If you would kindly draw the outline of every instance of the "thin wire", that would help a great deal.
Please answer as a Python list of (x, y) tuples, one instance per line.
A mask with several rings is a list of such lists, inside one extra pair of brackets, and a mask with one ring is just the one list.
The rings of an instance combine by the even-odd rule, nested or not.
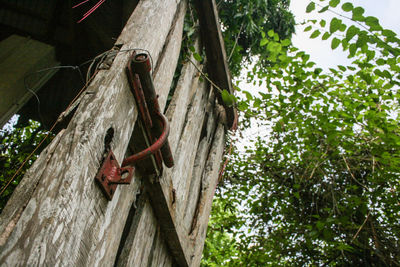
[(81, 2), (82, 3), (77, 4), (71, 8), (73, 9), (89, 1), (90, 0), (85, 0)]
[(37, 94), (28, 86), (28, 83), (27, 78), (31, 76), (39, 73), (46, 72), (56, 69), (70, 69), (77, 70), (79, 74), (83, 84), (85, 84), (85, 79), (84, 81), (83, 76), (79, 66), (66, 65), (62, 66), (55, 66), (47, 68), (42, 69), (37, 71), (35, 71), (24, 76), (24, 81), (23, 79), (25, 89), (35, 96), (38, 105), (37, 106), (37, 112), (42, 124), (47, 128), (45, 124), (45, 122), (41, 113), (41, 108), (40, 110), (41, 103), (39, 98)]
[(81, 22), (94, 12), (97, 8), (105, 2), (105, 0), (100, 0), (100, 1), (88, 11), (84, 14), (84, 16), (76, 23), (80, 23)]
[[(10, 184), (16, 177), (21, 171), (22, 169), (28, 161), (34, 154), (37, 150), (44, 142), (49, 136), (51, 132), (55, 127), (58, 123), (59, 120), (56, 120), (56, 121), (52, 126), (45, 136), (35, 148), (27, 157), (23, 162), (19, 168), (17, 170), (12, 177), (2, 189), (0, 193), (1, 196), (6, 189), (7, 189)], [(92, 76), (90, 81), (89, 82), (85, 84), (76, 97), (72, 100), (67, 108), (68, 109), (74, 102), (77, 98), (86, 88), (91, 81), (95, 76), (97, 73), (96, 71)]]
[[(41, 72), (48, 71), (52, 69), (71, 68), (76, 69), (80, 72), (82, 80), (83, 78), (79, 66), (81, 66), (91, 62), (91, 66), (94, 64), (95, 60), (107, 53), (114, 53), (118, 54), (120, 52), (139, 51), (143, 51), (147, 53), (150, 58), (151, 63), (152, 67), (152, 75), (154, 71), (153, 66), (153, 60), (148, 50), (139, 48), (133, 48), (131, 49), (121, 50), (115, 51), (117, 50), (109, 50), (97, 56), (90, 60), (83, 63), (78, 66), (57, 66), (40, 70), (30, 74), (24, 77), (24, 83), (26, 82), (26, 78), (30, 75)], [(34, 154), (37, 150), (44, 142), (47, 139), (51, 132), (55, 127), (61, 120), (57, 119), (53, 124), (50, 129), (46, 135), (35, 148), (27, 157), (11, 178), (4, 187), (0, 190), (0, 197), (11, 183), (21, 171), (22, 169)], [(60, 116), (71, 107), (80, 96), (83, 92), (88, 86), (98, 72), (99, 71), (97, 68), (93, 74), (86, 82), (82, 88), (68, 106), (65, 111), (60, 114)], [(36, 93), (32, 91), (29, 87), (25, 87), (35, 95), (37, 99), (40, 105), (40, 101)], [(90, 70), (88, 68), (88, 73)]]
[(91, 59), (86, 61), (79, 65), (80, 66), (87, 65), (85, 64), (91, 63), (89, 66), (87, 74), (86, 80), (88, 80), (88, 78), (96, 61), (96, 60), (100, 59), (99, 63), (95, 66), (97, 70), (101, 64), (108, 57), (116, 55), (122, 52), (139, 51), (145, 52), (150, 58), (152, 70), (151, 74), (153, 75), (154, 71), (154, 64), (153, 59), (149, 51), (145, 49), (139, 48), (132, 48), (130, 49), (125, 49), (121, 50), (111, 49), (104, 52)]

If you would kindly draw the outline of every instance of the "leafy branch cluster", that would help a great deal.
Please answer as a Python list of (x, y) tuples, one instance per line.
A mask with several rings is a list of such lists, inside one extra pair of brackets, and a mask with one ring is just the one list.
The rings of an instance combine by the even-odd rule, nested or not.
[[(289, 40), (282, 38), (272, 30), (261, 34), (260, 48), (268, 51), (266, 60), (272, 63), (266, 68), (255, 68), (247, 75), (250, 82), (259, 79), (264, 88), (257, 96), (243, 90), (243, 98), (236, 104), (244, 116), (243, 129), (259, 123), (266, 134), (257, 137), (243, 149), (234, 152), (225, 175), (225, 182), (220, 189), (210, 225), (203, 266), (213, 266), (206, 254), (217, 247), (220, 252), (225, 251), (226, 258), (216, 260), (225, 266), (306, 265), (354, 265), (398, 266), (400, 261), (400, 166), (399, 83), (400, 41), (394, 32), (381, 26), (378, 19), (370, 16), (364, 16), (364, 9), (349, 3), (340, 4), (340, 0), (330, 0), (326, 6), (311, 1), (307, 8), (310, 13), (320, 5), (320, 12), (332, 11), (342, 15), (332, 19), (329, 24), (325, 20), (313, 21), (304, 29), (308, 31), (316, 24), (328, 30), (322, 36), (323, 40), (330, 39), (332, 50), (340, 46), (354, 60), (350, 66), (340, 65), (325, 72), (310, 60), (310, 56), (291, 45)], [(322, 33), (317, 28), (309, 38), (317, 38)], [(237, 221), (230, 220), (230, 213), (236, 214)], [(214, 244), (213, 239), (218, 235), (219, 244)], [(344, 36), (334, 34), (340, 31)]]
[[(42, 128), (38, 122), (29, 120), (26, 124), (19, 122), (11, 127), (5, 127), (0, 130), (0, 188), (3, 192), (3, 189), (9, 182), (21, 165), (28, 157), (31, 153), (47, 134), (47, 132)], [(37, 151), (28, 161), (25, 165), (23, 169), (18, 175), (10, 184), (1, 195), (0, 202), (0, 212), (1, 212), (16, 187), (19, 183), (26, 171), (33, 163), (41, 151)], [(48, 139), (43, 147), (52, 141)]]

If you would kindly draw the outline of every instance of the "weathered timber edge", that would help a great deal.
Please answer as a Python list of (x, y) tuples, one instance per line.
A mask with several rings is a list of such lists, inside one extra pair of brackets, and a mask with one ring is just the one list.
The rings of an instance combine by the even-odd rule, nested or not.
[[(84, 98), (67, 129), (58, 135), (51, 145), (51, 149), (45, 151), (24, 178), (26, 187), (10, 199), (24, 208), (5, 213), (7, 206), (0, 218), (2, 227), (0, 231), (3, 243), (0, 249), (0, 265), (25, 266), (47, 265), (52, 266), (60, 265), (69, 266), (109, 266), (113, 264), (129, 209), (136, 198), (137, 187), (134, 185), (118, 187), (113, 199), (110, 203), (105, 199), (94, 181), (104, 150), (104, 136), (111, 126), (114, 130), (114, 137), (111, 146), (119, 162), (124, 156), (137, 114), (124, 72), (128, 57), (127, 53), (119, 53), (109, 71), (99, 71), (88, 90), (95, 92)], [(117, 41), (118, 44), (123, 44), (122, 50), (137, 48), (146, 48), (150, 53), (156, 63), (161, 53), (179, 2), (174, 0), (157, 1), (147, 0), (139, 3)], [(24, 193), (30, 194), (25, 198)], [(11, 216), (6, 218), (6, 214)]]
[[(199, 19), (202, 39), (205, 49), (207, 60), (207, 72), (212, 81), (222, 90), (226, 89), (232, 95), (234, 91), (232, 86), (230, 72), (228, 67), (226, 53), (218, 16), (215, 0), (195, 0), (195, 4)], [(233, 106), (226, 105), (222, 99), (221, 91), (217, 90), (217, 96), (219, 101), (224, 107), (226, 111), (228, 127), (236, 127), (237, 114)]]

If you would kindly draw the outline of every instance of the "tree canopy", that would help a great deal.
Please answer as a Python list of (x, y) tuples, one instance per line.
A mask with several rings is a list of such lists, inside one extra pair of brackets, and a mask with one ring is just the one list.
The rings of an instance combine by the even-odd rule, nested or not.
[(349, 66), (340, 65), (325, 71), (312, 62), (309, 55), (293, 46), (290, 41), (273, 30), (264, 29), (258, 46), (268, 54), (264, 59), (271, 63), (264, 68), (254, 68), (248, 72), (248, 80), (262, 84), (262, 90), (256, 95), (246, 91), (241, 92), (236, 105), (242, 114), (241, 131), (234, 141), (250, 127), (259, 127), (258, 134), (245, 144), (234, 143), (234, 148), (214, 205), (205, 247), (203, 266), (329, 265), (398, 266), (400, 261), (400, 178), (399, 81), (400, 41), (394, 32), (381, 26), (377, 18), (366, 15), (364, 9), (339, 0), (324, 1), (310, 1), (306, 12), (335, 12), (336, 16), (330, 20), (310, 20), (304, 31), (310, 31), (310, 38), (320, 38), (331, 43), (331, 49), (342, 48), (353, 61)]
[[(259, 45), (261, 38), (261, 31), (268, 29), (272, 29), (283, 38), (290, 38), (294, 30), (294, 17), (288, 10), (290, 0), (219, 0), (218, 3), (218, 9), (222, 25), (224, 40), (228, 54), (230, 70), (234, 76), (238, 76), (243, 68), (243, 62), (246, 65), (253, 62), (254, 58), (263, 59), (267, 57), (268, 52)], [(265, 63), (260, 65), (261, 68)]]

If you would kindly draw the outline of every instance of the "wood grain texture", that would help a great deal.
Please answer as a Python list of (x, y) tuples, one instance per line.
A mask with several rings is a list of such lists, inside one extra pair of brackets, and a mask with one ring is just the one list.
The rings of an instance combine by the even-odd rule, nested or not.
[[(113, 266), (120, 238), (128, 212), (138, 189), (135, 183), (129, 186), (119, 186), (112, 201), (108, 202), (93, 181), (100, 164), (104, 149), (104, 138), (108, 129), (112, 127), (115, 131), (111, 146), (120, 163), (127, 146), (137, 114), (124, 72), (128, 55), (121, 53), (116, 58), (109, 71), (100, 71), (88, 89), (94, 93), (83, 100), (67, 129), (59, 134), (50, 146), (52, 151), (45, 160), (41, 157), (34, 165), (25, 177), (28, 196), (19, 201), (22, 196), (13, 196), (11, 205), (25, 207), (7, 218), (2, 214), (0, 218), (1, 224), (7, 227), (1, 229), (0, 236), (4, 238), (0, 251), (0, 263), (6, 265), (97, 266)], [(146, 0), (139, 3), (116, 43), (124, 44), (121, 50), (136, 48), (147, 48), (156, 63), (161, 53), (176, 11), (178, 3), (174, 0), (159, 1), (155, 0)]]
[[(144, 208), (140, 213), (135, 215), (135, 217), (144, 217), (143, 222), (140, 224), (132, 225), (128, 236), (127, 241), (124, 245), (120, 258), (117, 263), (118, 266), (142, 266), (147, 265), (149, 260), (151, 260), (153, 256), (149, 256), (150, 249), (153, 245), (153, 243), (147, 243), (148, 240), (145, 241), (141, 239), (144, 238), (152, 240), (158, 226), (155, 222), (154, 212), (148, 200), (146, 200), (146, 204)], [(176, 14), (173, 27), (170, 32), (162, 52), (161, 63), (157, 65), (154, 71), (154, 84), (156, 89), (165, 92), (169, 90), (171, 82), (177, 62), (179, 54), (179, 49), (181, 42), (183, 26), (183, 22), (186, 9), (186, 2), (183, 1)], [(164, 249), (164, 251), (157, 251), (156, 255), (164, 255), (162, 264), (170, 265), (172, 262), (168, 249)], [(159, 103), (162, 110), (164, 108), (168, 94), (159, 94)], [(166, 248), (164, 238), (157, 238), (157, 246), (160, 247)], [(147, 236), (140, 236), (136, 234), (139, 232), (145, 232)], [(157, 77), (168, 77), (168, 79), (160, 79)], [(174, 132), (175, 127), (171, 127), (171, 132)], [(173, 143), (169, 142), (173, 149)], [(141, 255), (138, 262), (138, 255)], [(167, 119), (171, 120), (173, 118), (170, 117)], [(135, 218), (135, 220), (141, 220), (136, 218)], [(136, 244), (142, 244), (139, 246)]]
[(199, 145), (197, 151), (196, 156), (191, 175), (190, 183), (190, 187), (187, 200), (186, 198), (185, 210), (182, 214), (182, 218), (184, 227), (188, 230), (187, 235), (192, 231), (194, 214), (195, 214), (198, 202), (199, 202), (201, 187), (203, 176), (203, 172), (211, 150), (216, 132), (216, 128), (219, 120), (218, 114), (215, 110), (215, 97), (213, 93), (210, 95), (206, 109), (207, 113), (206, 115), (206, 119), (203, 124), (202, 134)]
[[(225, 48), (220, 25), (219, 18), (216, 5), (215, 0), (194, 0), (199, 19), (202, 38), (204, 45), (207, 58), (207, 72), (212, 81), (223, 90), (225, 90), (232, 94), (234, 93), (231, 81), (230, 72), (228, 66)], [(224, 106), (227, 114), (227, 120), (229, 128), (234, 126), (237, 115), (235, 109), (231, 106), (226, 105), (222, 99), (220, 91), (217, 95), (220, 104)]]
[(205, 167), (202, 176), (200, 194), (199, 200), (197, 204), (196, 211), (193, 220), (193, 228), (189, 238), (191, 239), (193, 251), (191, 255), (192, 259), (191, 266), (199, 266), (201, 260), (204, 243), (206, 236), (207, 228), (212, 205), (212, 201), (218, 182), (218, 178), (224, 149), (225, 137), (224, 126), (219, 122), (216, 132), (210, 153), (209, 153)]
[[(168, 117), (171, 121), (171, 125), (176, 125), (171, 128), (170, 136), (179, 136), (186, 133), (185, 127), (185, 119), (190, 110), (200, 110), (205, 103), (201, 101), (208, 90), (205, 84), (198, 85), (198, 76), (195, 75), (198, 71), (193, 67), (188, 62), (183, 68), (181, 78), (180, 78), (171, 104), (167, 112)], [(176, 191), (173, 184), (173, 177), (174, 169), (180, 167), (182, 160), (186, 155), (174, 153), (175, 166), (171, 169), (164, 169), (164, 173), (162, 177), (151, 185), (148, 185), (147, 189), (150, 190), (157, 196), (157, 194), (167, 198), (162, 201), (167, 201), (170, 208), (167, 206), (165, 211), (161, 210), (162, 216), (167, 216), (169, 211), (172, 215), (171, 219), (175, 225), (175, 214), (172, 203), (173, 195), (172, 191)], [(135, 232), (147, 231), (148, 235), (153, 235), (157, 230), (158, 226), (153, 224), (147, 213), (153, 213), (153, 209), (158, 210), (160, 203), (152, 203), (153, 207), (150, 205), (144, 208), (141, 214), (136, 215), (149, 218), (147, 222), (139, 225)], [(162, 253), (158, 251), (152, 255), (152, 266), (157, 266), (165, 263), (172, 264), (172, 260), (166, 251)], [(124, 248), (131, 251), (129, 259), (123, 261), (129, 263), (125, 266), (132, 266), (128, 264), (133, 261), (137, 254), (136, 250), (141, 250), (144, 248), (139, 248), (129, 244)], [(177, 151), (177, 148), (180, 144), (180, 138), (172, 138), (170, 141), (172, 151)], [(155, 239), (154, 247), (162, 247), (165, 242), (164, 238)], [(186, 150), (195, 152), (195, 149), (190, 142)], [(161, 226), (162, 232), (162, 236), (166, 237), (166, 232), (170, 229), (164, 229)], [(144, 228), (148, 225), (153, 225), (152, 231)], [(135, 239), (140, 239), (139, 235), (131, 242), (140, 243), (141, 241), (136, 241)], [(196, 92), (197, 97), (191, 97), (191, 92)], [(169, 249), (171, 253), (171, 246), (179, 245), (175, 243), (171, 244)], [(181, 241), (185, 243), (185, 238), (181, 237)], [(193, 130), (187, 133), (191, 135)], [(184, 230), (180, 232), (184, 235)], [(156, 215), (161, 216), (161, 214)]]
[[(113, 129), (114, 135), (110, 145), (120, 163), (130, 140), (137, 114), (124, 72), (128, 54), (119, 54), (110, 69), (99, 73), (88, 90), (95, 94), (85, 96), (69, 126), (59, 134), (30, 169), (5, 210), (8, 217), (0, 215), (0, 265), (101, 266), (177, 266), (199, 266), (207, 225), (224, 147), (224, 127), (221, 122), (220, 114), (216, 111), (214, 94), (207, 83), (199, 79), (198, 70), (189, 61), (185, 64), (171, 103), (167, 111), (167, 116), (171, 123), (170, 143), (175, 159), (175, 168), (164, 170), (162, 177), (138, 177), (128, 186), (119, 186), (111, 203), (106, 200), (93, 180), (104, 154), (106, 130)], [(117, 41), (118, 45), (123, 44), (121, 51), (137, 48), (148, 49), (155, 64), (154, 81), (161, 107), (164, 108), (178, 58), (181, 41), (186, 1), (167, 0), (163, 1), (147, 0), (140, 2)], [(143, 193), (143, 180), (147, 193)], [(126, 225), (129, 210), (131, 214)], [(121, 240), (121, 234), (128, 233)]]

